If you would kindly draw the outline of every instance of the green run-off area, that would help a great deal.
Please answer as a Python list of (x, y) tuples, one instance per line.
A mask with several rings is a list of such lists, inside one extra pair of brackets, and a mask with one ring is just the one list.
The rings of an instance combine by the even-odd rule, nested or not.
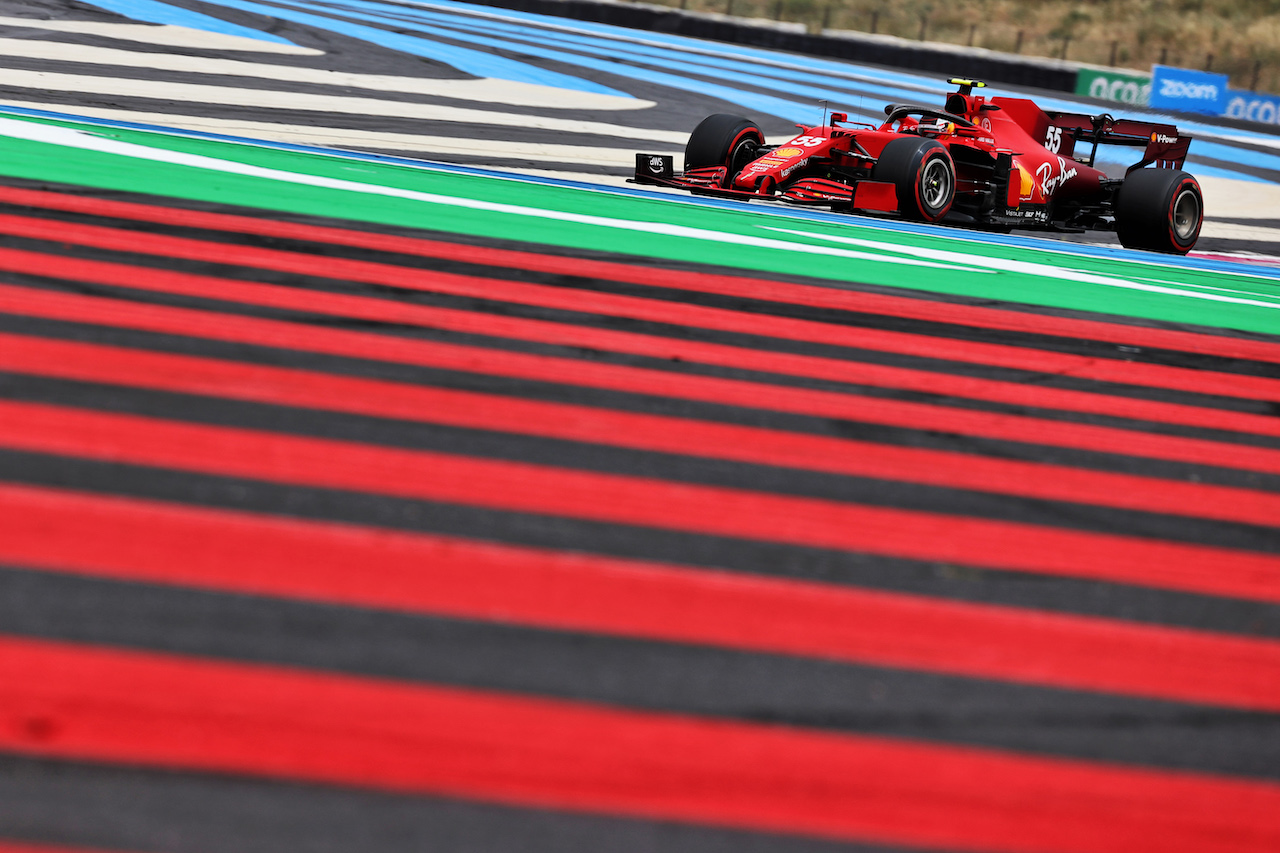
[(914, 229), (857, 216), (814, 217), (763, 205), (743, 210), (679, 196), (596, 190), (461, 173), (446, 170), (158, 132), (12, 116), (0, 119), (0, 174), (14, 177), (510, 240), (768, 272), (800, 274), (832, 280), (865, 283), (1271, 334), (1280, 333), (1280, 280), (1244, 267), (1238, 273), (1199, 269), (1176, 259), (1133, 260), (1118, 250), (1098, 256), (1076, 254), (1069, 245), (1034, 241), (1019, 246), (959, 229)]

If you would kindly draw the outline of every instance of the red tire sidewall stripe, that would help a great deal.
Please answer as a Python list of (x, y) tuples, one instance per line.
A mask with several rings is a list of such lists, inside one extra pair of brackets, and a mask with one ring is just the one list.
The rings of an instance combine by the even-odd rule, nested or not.
[[(1166, 221), (1171, 245), (1188, 250), (1197, 242), (1203, 221), (1203, 196), (1197, 181), (1193, 178), (1188, 176), (1179, 183), (1170, 197), (1168, 209), (1166, 213)], [(1189, 241), (1185, 243), (1178, 239), (1173, 226), (1174, 211), (1178, 200), (1182, 193), (1187, 187), (1192, 189), (1200, 203), (1201, 216), (1194, 233)]]
[(745, 138), (752, 135), (759, 136), (758, 132), (753, 128), (746, 128), (738, 133), (734, 138), (725, 154), (725, 159), (724, 163), (727, 168), (732, 169), (732, 161), (734, 152)]
[(950, 199), (942, 210), (935, 216), (931, 217), (926, 209), (923, 193), (922, 180), (928, 160), (936, 154), (940, 154), (947, 163), (953, 175), (955, 171), (954, 164), (947, 150), (943, 147), (929, 149), (924, 153), (916, 170), (914, 176), (915, 193), (914, 198), (920, 213), (930, 222), (938, 222), (948, 213), (954, 199), (954, 188)]

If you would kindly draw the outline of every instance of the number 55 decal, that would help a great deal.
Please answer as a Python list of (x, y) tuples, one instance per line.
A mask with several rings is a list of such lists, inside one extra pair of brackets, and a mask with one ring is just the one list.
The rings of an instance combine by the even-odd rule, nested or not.
[(1048, 128), (1044, 145), (1047, 150), (1054, 153), (1058, 153), (1061, 147), (1062, 135), (1061, 127), (1050, 125)]

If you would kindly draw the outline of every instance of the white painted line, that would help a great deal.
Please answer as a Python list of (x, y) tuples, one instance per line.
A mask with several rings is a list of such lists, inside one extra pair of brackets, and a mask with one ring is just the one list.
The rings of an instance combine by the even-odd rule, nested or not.
[[(244, 37), (210, 32), (172, 25), (131, 24), (83, 21), (46, 20), (0, 16), (0, 27), (17, 27), (47, 31), (95, 35), (120, 40), (159, 46), (315, 56), (324, 55), (323, 51), (291, 44), (275, 43)], [(67, 45), (74, 49), (83, 46)]]
[(72, 62), (175, 72), (257, 78), (279, 82), (315, 84), (382, 92), (396, 92), (526, 107), (584, 110), (628, 110), (654, 107), (652, 101), (603, 94), (575, 91), (522, 82), (491, 79), (441, 79), (359, 74), (236, 60), (136, 51), (25, 39), (0, 38), (0, 55), (58, 62)]
[(1149, 284), (1090, 273), (1079, 270), (1039, 263), (895, 244), (766, 226), (762, 226), (769, 230), (849, 245), (854, 245), (939, 261), (948, 261), (989, 268), (993, 271), (1014, 272), (1022, 274), (1118, 288), (1181, 296), (1196, 299), (1276, 309), (1280, 307), (1280, 303), (1185, 289), (1188, 285), (1171, 282)]
[[(1268, 295), (1256, 293), (1252, 291), (1236, 288), (1220, 287), (1202, 284), (1192, 285), (1200, 290), (1207, 292), (1212, 292), (1236, 294), (1244, 294), (1250, 297), (1260, 298), (1267, 297), (1272, 299), (1274, 303), (1273, 307), (1280, 307), (1280, 290), (1273, 296), (1268, 297)], [(1142, 278), (1138, 280), (1155, 282), (1159, 284), (1168, 284), (1168, 282), (1160, 279)]]
[(1232, 144), (1248, 144), (1280, 149), (1280, 137), (1260, 133), (1255, 136), (1249, 136), (1233, 133), (1214, 132), (1198, 128), (1195, 132), (1195, 138), (1204, 138), (1217, 140)]
[(480, 155), (492, 158), (566, 164), (583, 164), (633, 168), (634, 156), (630, 149), (619, 149), (499, 140), (473, 139), (379, 132), (178, 115), (166, 113), (142, 113), (128, 110), (76, 107), (73, 113), (65, 105), (8, 101), (27, 108), (115, 121), (130, 122), (286, 143), (321, 146), (339, 149), (370, 149), (413, 152), (425, 156), (438, 154), (459, 155)]
[[(418, 104), (358, 97), (327, 96), (266, 89), (249, 89), (208, 85), (14, 70), (4, 70), (4, 86), (37, 90), (82, 93), (111, 97), (132, 97), (227, 106), (241, 106), (294, 111), (305, 111), (541, 129), (574, 134), (588, 134), (682, 145), (687, 141), (687, 133), (641, 129), (614, 124), (428, 104)], [(469, 141), (474, 137), (460, 136), (460, 141)]]
[[(528, 168), (515, 168), (504, 166), (500, 169), (501, 175), (493, 176), (515, 178), (522, 176), (553, 180), (592, 184), (591, 190), (606, 191), (611, 188), (620, 188), (625, 189), (629, 187), (626, 177), (592, 173), (582, 173), (559, 170)], [(490, 168), (478, 164), (475, 168)], [(494, 171), (500, 171), (495, 167)]]
[(729, 233), (664, 223), (635, 221), (527, 207), (483, 200), (454, 197), (267, 168), (204, 156), (143, 146), (69, 128), (11, 119), (0, 119), (0, 135), (53, 145), (95, 151), (119, 156), (325, 188), (408, 199), (433, 204), (666, 236), (776, 250), (792, 253), (821, 255), (894, 264), (945, 269), (967, 269), (973, 272), (988, 272), (982, 269), (929, 260), (917, 260), (887, 255)]

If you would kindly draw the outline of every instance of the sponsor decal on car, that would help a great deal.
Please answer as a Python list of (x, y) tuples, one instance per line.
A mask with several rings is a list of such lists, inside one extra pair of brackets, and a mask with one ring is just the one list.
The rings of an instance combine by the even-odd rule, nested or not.
[(787, 177), (798, 168), (805, 166), (808, 162), (808, 158), (801, 160), (782, 170), (780, 175), (783, 179)]
[(1153, 143), (1164, 144), (1174, 144), (1178, 141), (1178, 137), (1170, 137), (1158, 132), (1153, 132), (1151, 135), (1151, 140)]
[(1050, 196), (1064, 183), (1077, 175), (1078, 171), (1075, 166), (1068, 167), (1064, 158), (1057, 156), (1058, 174), (1054, 175), (1054, 165), (1052, 161), (1046, 162), (1037, 167), (1036, 175), (1040, 182), (1042, 193), (1046, 198)]
[(1020, 186), (1020, 190), (1019, 194), (1020, 198), (1024, 200), (1032, 197), (1034, 188), (1034, 179), (1030, 172), (1021, 165), (1014, 163), (1014, 169), (1019, 176)]
[(773, 156), (787, 158), (805, 155), (804, 149), (799, 148), (794, 148), (789, 147), (776, 149), (772, 152)]
[(1056, 153), (1060, 151), (1062, 142), (1062, 129), (1051, 124), (1047, 129), (1045, 142), (1043, 143), (1045, 148), (1051, 152)]
[(1041, 222), (1048, 222), (1048, 216), (1047, 209), (1042, 205), (1031, 207), (1007, 208), (1004, 212), (1004, 216), (1010, 218), (1024, 219)]

